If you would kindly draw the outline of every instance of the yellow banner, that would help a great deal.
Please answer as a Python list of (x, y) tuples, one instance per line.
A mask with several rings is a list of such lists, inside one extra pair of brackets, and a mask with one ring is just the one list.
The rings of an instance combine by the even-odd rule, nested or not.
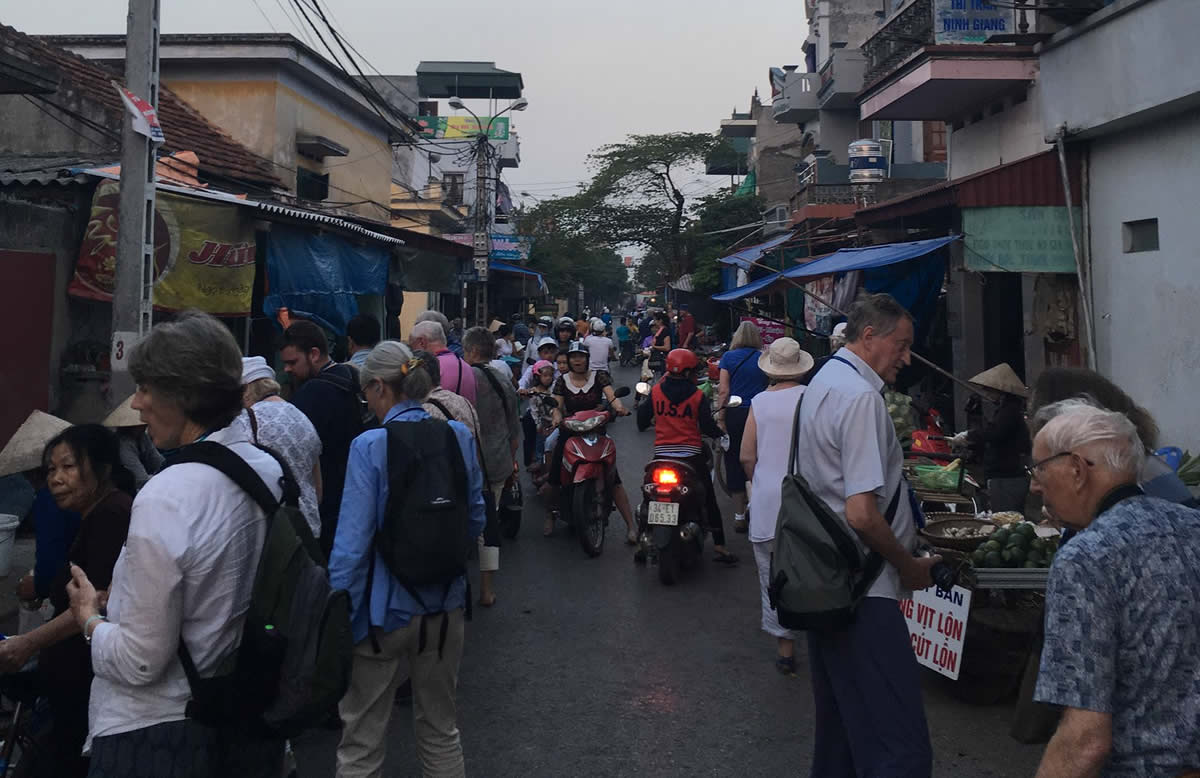
[[(198, 309), (215, 315), (242, 316), (250, 312), (255, 274), (256, 245), (252, 220), (241, 206), (159, 192), (156, 197), (154, 306), (164, 310)], [(98, 186), (94, 195), (91, 216), (81, 246), (75, 273), (68, 290), (72, 295), (111, 302), (116, 268), (116, 238), (119, 219), (119, 183), (107, 179)]]

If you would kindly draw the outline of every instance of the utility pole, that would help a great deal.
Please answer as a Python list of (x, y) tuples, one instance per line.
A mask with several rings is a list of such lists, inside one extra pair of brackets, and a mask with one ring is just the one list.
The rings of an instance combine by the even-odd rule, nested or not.
[(473, 238), (473, 256), (477, 282), (475, 292), (475, 323), (479, 326), (488, 326), (487, 315), (487, 292), (488, 270), (491, 246), (489, 226), (490, 208), (488, 200), (488, 154), (490, 150), (490, 143), (487, 130), (483, 130), (477, 137), (476, 144), (475, 230)]
[[(150, 137), (137, 131), (132, 120), (126, 116), (123, 126), (116, 265), (112, 306), (111, 371), (110, 398), (112, 406), (118, 404), (135, 390), (134, 382), (128, 371), (129, 351), (152, 327), (154, 264), (155, 144)], [(127, 23), (125, 87), (157, 109), (159, 70), (159, 0), (129, 0)]]

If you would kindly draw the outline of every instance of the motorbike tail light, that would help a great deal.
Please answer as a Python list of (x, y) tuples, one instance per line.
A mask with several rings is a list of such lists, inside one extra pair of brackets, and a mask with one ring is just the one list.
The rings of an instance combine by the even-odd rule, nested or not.
[(679, 484), (679, 476), (677, 471), (669, 468), (657, 468), (653, 474), (653, 480), (657, 485), (673, 486)]

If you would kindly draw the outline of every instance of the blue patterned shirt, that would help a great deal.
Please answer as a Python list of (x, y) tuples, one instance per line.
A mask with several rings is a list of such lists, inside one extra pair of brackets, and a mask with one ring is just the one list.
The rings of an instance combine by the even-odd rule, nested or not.
[(1045, 642), (1035, 695), (1037, 701), (1112, 714), (1112, 751), (1103, 776), (1174, 776), (1186, 768), (1200, 766), (1200, 511), (1137, 493), (1103, 512), (1056, 555), (1050, 574), (1046, 600)]

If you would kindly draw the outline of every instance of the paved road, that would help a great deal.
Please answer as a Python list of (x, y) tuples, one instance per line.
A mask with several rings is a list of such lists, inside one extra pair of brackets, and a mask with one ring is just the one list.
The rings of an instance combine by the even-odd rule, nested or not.
[[(774, 642), (760, 631), (756, 572), (745, 535), (732, 535), (731, 545), (743, 564), (730, 570), (709, 561), (676, 588), (660, 586), (654, 569), (635, 566), (622, 540), (623, 524), (614, 513), (603, 556), (589, 560), (562, 527), (551, 540), (540, 537), (541, 505), (528, 497), (522, 535), (503, 547), (497, 606), (477, 611), (468, 631), (459, 687), (460, 723), (469, 773), (490, 776), (626, 775), (807, 776), (812, 744), (811, 696), (807, 677), (783, 678), (773, 669)], [(1032, 776), (1043, 747), (1019, 745), (1007, 736), (1012, 706), (971, 707), (954, 700), (942, 678), (928, 672), (926, 698), (938, 777)], [(652, 443), (652, 432), (639, 434), (631, 417), (609, 427), (618, 445), (621, 478), (636, 489)], [(413, 748), (410, 707), (397, 707), (390, 731), (387, 776), (413, 776), (421, 773)], [(332, 776), (336, 733), (319, 733), (298, 744), (301, 778)], [(617, 384), (632, 385), (633, 369), (617, 369)]]

